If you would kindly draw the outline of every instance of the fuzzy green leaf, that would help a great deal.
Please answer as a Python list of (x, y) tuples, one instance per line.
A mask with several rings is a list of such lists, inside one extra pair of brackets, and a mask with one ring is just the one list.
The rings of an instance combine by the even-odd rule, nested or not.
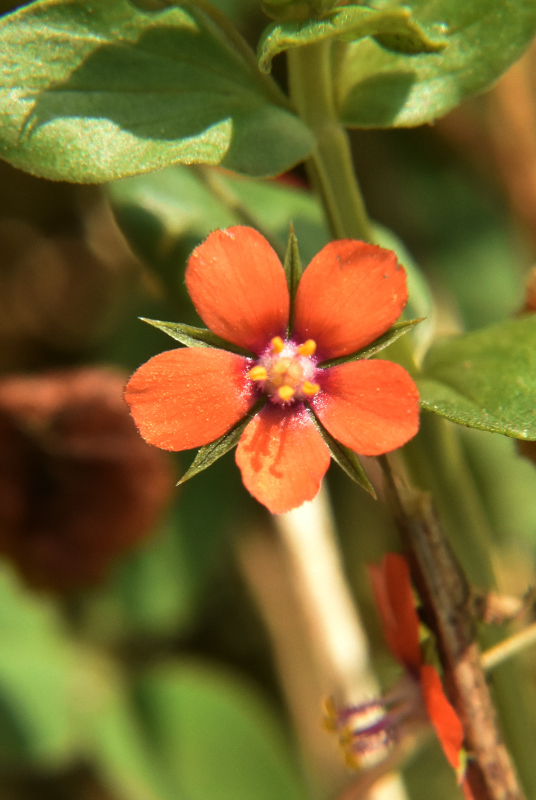
[(257, 176), (278, 174), (305, 158), (314, 146), (310, 130), (282, 104), (284, 99), (235, 48), (219, 27), (199, 9), (169, 8), (159, 11), (145, 11), (124, 0), (40, 0), (0, 19), (0, 156), (18, 167), (47, 178), (83, 182), (100, 182), (157, 169), (178, 162), (220, 164), (232, 170)]
[(259, 68), (265, 72), (270, 72), (273, 56), (290, 48), (302, 46), (333, 38), (348, 42), (372, 36), (387, 49), (408, 54), (439, 52), (446, 46), (440, 39), (432, 40), (419, 24), (412, 19), (411, 11), (406, 8), (380, 10), (358, 5), (349, 5), (328, 13), (320, 19), (309, 19), (305, 21), (290, 21), (268, 25), (261, 39), (258, 48)]
[(501, 433), (514, 438), (536, 440), (536, 316), (532, 315), (509, 321), (452, 339), (439, 341), (431, 347), (424, 362), (422, 376), (417, 382), (423, 408), (465, 426)]
[(200, 448), (188, 470), (182, 477), (176, 485), (180, 485), (206, 469), (236, 446), (244, 430), (251, 419), (260, 409), (267, 402), (265, 397), (259, 399), (247, 415), (229, 431), (218, 439), (211, 443)]
[(254, 355), (248, 351), (221, 338), (208, 329), (200, 328), (180, 323), (164, 322), (140, 317), (141, 320), (162, 331), (182, 344), (188, 347), (209, 347), (223, 349), (253, 359)]
[(294, 306), (295, 298), (302, 272), (302, 267), (299, 254), (297, 238), (296, 238), (293, 225), (291, 223), (289, 234), (284, 264), (285, 273), (289, 291), (290, 298), (289, 321), (289, 331), (293, 330)]
[(350, 478), (364, 489), (375, 499), (378, 499), (374, 488), (368, 479), (356, 454), (350, 449), (333, 438), (311, 410), (309, 410), (312, 419), (328, 448), (332, 457), (336, 462), (346, 473)]
[[(409, 56), (389, 52), (370, 38), (339, 46), (335, 59), (335, 81), (340, 119), (346, 126), (366, 128), (412, 126), (429, 122), (443, 115), (456, 106), (467, 96), (483, 90), (498, 78), (522, 53), (536, 33), (536, 3), (532, 0), (469, 0), (394, 0), (389, 7), (410, 8), (414, 20), (433, 36), (439, 36), (448, 46), (440, 53)], [(380, 0), (372, 0), (371, 6), (380, 6)]]
[(354, 353), (328, 360), (319, 364), (319, 367), (326, 368), (362, 359), (370, 358), (377, 353), (386, 348), (407, 332), (411, 330), (414, 326), (423, 321), (422, 318), (398, 322), (394, 324), (386, 333), (379, 337), (369, 345)]

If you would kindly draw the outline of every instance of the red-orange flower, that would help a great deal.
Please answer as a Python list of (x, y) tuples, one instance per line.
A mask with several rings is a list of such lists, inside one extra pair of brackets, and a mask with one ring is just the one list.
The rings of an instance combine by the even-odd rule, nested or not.
[(337, 440), (356, 453), (373, 457), (398, 448), (414, 436), (418, 428), (418, 394), (412, 379), (402, 367), (392, 362), (362, 358), (324, 368), (323, 362), (355, 353), (384, 334), (399, 317), (407, 301), (406, 275), (393, 252), (352, 239), (332, 242), (316, 255), (302, 276), (295, 297), (292, 328), (289, 332), (290, 297), (284, 270), (270, 244), (254, 229), (239, 226), (214, 232), (192, 254), (186, 270), (186, 285), (199, 315), (215, 335), (248, 352), (250, 357), (220, 349), (201, 348), (172, 350), (156, 356), (137, 370), (127, 385), (125, 396), (141, 435), (150, 443), (167, 450), (183, 450), (207, 445), (222, 436), (243, 419), (262, 396), (268, 400), (247, 425), (237, 446), (236, 459), (246, 488), (273, 513), (285, 512), (315, 497), (330, 461), (330, 451), (314, 418)]
[(412, 678), (419, 682), (427, 712), (448, 761), (455, 770), (460, 770), (460, 757), (463, 741), (463, 728), (455, 710), (445, 695), (439, 674), (433, 666), (424, 663), (419, 642), (419, 621), (415, 606), (412, 592), (408, 565), (404, 557), (397, 554), (391, 553), (386, 555), (380, 565), (370, 565), (369, 571), (376, 601), (388, 646), (397, 660), (404, 665)]

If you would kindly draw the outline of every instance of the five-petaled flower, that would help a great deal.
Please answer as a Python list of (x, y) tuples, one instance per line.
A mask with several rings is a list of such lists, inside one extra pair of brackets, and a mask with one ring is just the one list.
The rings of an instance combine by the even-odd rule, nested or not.
[(292, 327), (289, 331), (290, 298), (284, 268), (268, 242), (254, 229), (240, 226), (214, 232), (193, 252), (186, 269), (186, 284), (198, 314), (215, 335), (251, 354), (249, 358), (223, 349), (204, 347), (175, 349), (156, 356), (137, 370), (127, 385), (125, 396), (143, 439), (161, 448), (178, 451), (204, 446), (224, 435), (245, 417), (263, 395), (267, 402), (248, 422), (237, 446), (236, 459), (246, 488), (273, 513), (283, 513), (315, 497), (330, 461), (330, 451), (316, 421), (335, 439), (358, 454), (376, 456), (400, 447), (417, 433), (419, 416), (417, 389), (407, 372), (395, 362), (363, 358), (325, 367), (322, 362), (354, 354), (385, 333), (399, 317), (407, 302), (406, 274), (391, 251), (356, 240), (332, 241), (317, 254), (304, 272), (296, 291)]
[(358, 768), (371, 755), (380, 754), (412, 728), (431, 723), (436, 733), (447, 759), (462, 781), (464, 768), (463, 729), (456, 712), (445, 695), (439, 674), (433, 665), (424, 663), (419, 640), (419, 620), (416, 610), (411, 586), (408, 564), (403, 556), (392, 553), (386, 555), (380, 565), (369, 565), (369, 573), (387, 644), (393, 655), (405, 668), (405, 673), (393, 689), (383, 697), (355, 706), (337, 707), (330, 699), (326, 703), (326, 728), (337, 731), (349, 766)]

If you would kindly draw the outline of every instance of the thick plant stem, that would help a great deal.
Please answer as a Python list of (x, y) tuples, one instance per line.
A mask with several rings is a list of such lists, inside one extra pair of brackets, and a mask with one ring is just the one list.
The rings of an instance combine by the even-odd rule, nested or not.
[(384, 759), (352, 776), (344, 766), (335, 737), (319, 726), (322, 700), (332, 695), (341, 704), (365, 701), (378, 694), (378, 687), (369, 662), (368, 643), (345, 577), (333, 527), (327, 494), (323, 489), (315, 500), (291, 512), (274, 518), (275, 531), (252, 530), (240, 540), (238, 550), (242, 572), (262, 615), (271, 639), (275, 660), (290, 713), (293, 718), (311, 785), (311, 796), (318, 798), (334, 797), (342, 793), (340, 800), (408, 800), (402, 782), (395, 773), (400, 764), (414, 750), (422, 731), (406, 737)]
[(466, 746), (470, 755), (466, 779), (475, 800), (523, 800), (523, 795), (511, 760), (500, 733), (494, 708), (484, 674), (469, 604), (470, 590), (460, 566), (447, 541), (432, 500), (428, 494), (411, 488), (402, 480), (394, 475), (387, 457), (381, 459), (390, 499), (400, 531), (410, 556), (413, 578), (421, 596), (428, 623), (435, 633), (445, 669), (445, 677), (464, 727)]
[[(378, 686), (370, 665), (367, 639), (345, 578), (331, 518), (326, 490), (324, 488), (314, 500), (293, 511), (273, 518), (286, 554), (288, 567), (304, 616), (316, 662), (328, 694), (334, 695), (345, 704), (359, 703), (378, 693)], [(383, 777), (381, 785), (372, 780), (362, 796), (374, 800), (404, 800), (407, 796), (399, 778), (394, 775), (386, 776), (386, 769), (378, 768), (375, 779)], [(395, 763), (388, 765), (390, 769), (397, 768)]]
[(331, 62), (331, 42), (323, 42), (316, 44), (291, 49), (288, 53), (290, 89), (293, 102), (302, 119), (309, 125), (315, 135), (317, 144), (308, 164), (308, 169), (321, 197), (334, 239), (351, 238), (372, 241), (373, 235), (360, 191), (354, 176), (350, 146), (346, 132), (337, 120), (332, 91)]

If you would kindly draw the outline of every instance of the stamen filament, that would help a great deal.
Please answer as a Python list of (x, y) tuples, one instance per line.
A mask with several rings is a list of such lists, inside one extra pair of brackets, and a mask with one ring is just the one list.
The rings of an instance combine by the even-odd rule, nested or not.
[(283, 357), (278, 360), (272, 367), (272, 372), (278, 375), (282, 375), (286, 372), (289, 367), (291, 360)]

